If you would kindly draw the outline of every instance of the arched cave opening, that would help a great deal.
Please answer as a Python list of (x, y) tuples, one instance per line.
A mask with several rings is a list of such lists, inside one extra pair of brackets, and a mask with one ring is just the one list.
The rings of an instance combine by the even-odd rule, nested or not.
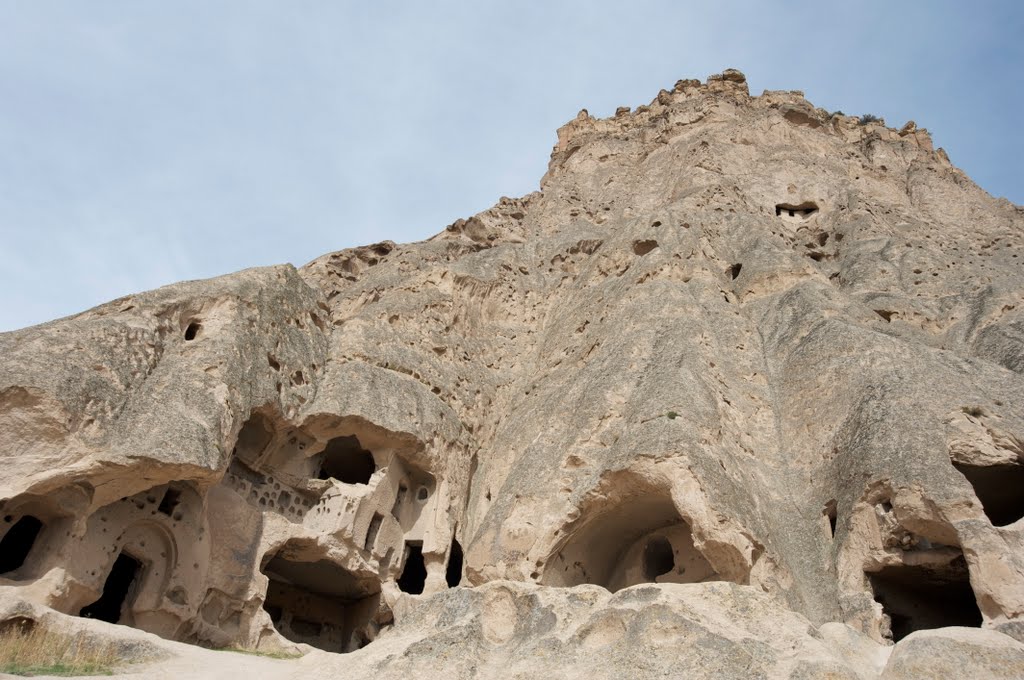
[(132, 597), (137, 589), (137, 584), (142, 571), (142, 562), (122, 551), (118, 556), (104, 584), (100, 598), (80, 610), (79, 615), (86, 618), (92, 618), (112, 623), (117, 623), (121, 621), (125, 606), (130, 606)]
[(329, 441), (323, 453), (318, 477), (325, 480), (331, 478), (349, 484), (367, 484), (376, 470), (376, 466), (372, 453), (362, 447), (356, 435), (337, 437)]
[(424, 589), (427, 575), (421, 544), (409, 542), (406, 546), (406, 558), (402, 573), (397, 582), (401, 591), (410, 594), (422, 594)]
[(589, 517), (584, 509), (584, 523), (569, 534), (562, 546), (547, 563), (541, 581), (545, 585), (570, 587), (584, 583), (600, 585), (613, 592), (636, 584), (653, 582), (692, 583), (716, 580), (721, 578), (695, 545), (689, 524), (681, 517), (667, 494), (652, 491), (648, 494), (623, 500), (613, 508), (602, 510)]
[(452, 588), (460, 585), (462, 579), (463, 563), (463, 552), (457, 539), (453, 538), (449, 553), (448, 563), (446, 569), (446, 582), (449, 588)]
[[(7, 574), (16, 570), (22, 566), (30, 553), (44, 525), (37, 517), (26, 515), (19, 519), (11, 526), (0, 542), (0, 574)], [(14, 519), (9, 516), (4, 519), (9, 521)]]
[(954, 463), (954, 467), (965, 477), (972, 486), (976, 495), (982, 504), (985, 513), (994, 526), (1006, 526), (1020, 520), (1024, 515), (1024, 465), (1010, 464), (983, 466)]
[(966, 562), (962, 555), (943, 566), (902, 565), (885, 567), (879, 571), (867, 573), (875, 599), (890, 618), (893, 642), (898, 641), (915, 631), (950, 626), (980, 627), (983, 620), (970, 584)]
[(374, 618), (379, 607), (380, 595), (380, 581), (358, 577), (333, 562), (326, 560), (306, 562), (291, 560), (279, 554), (269, 560), (262, 571), (269, 581), (263, 608), (270, 616), (276, 630), (286, 638), (295, 642), (308, 644), (330, 652), (349, 652), (361, 648), (370, 642), (375, 634)]

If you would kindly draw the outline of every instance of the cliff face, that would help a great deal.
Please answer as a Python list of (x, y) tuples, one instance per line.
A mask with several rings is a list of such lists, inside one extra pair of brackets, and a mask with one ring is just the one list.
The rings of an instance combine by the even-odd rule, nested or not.
[[(913, 122), (897, 130), (816, 109), (797, 91), (749, 96), (742, 73), (730, 70), (703, 83), (683, 80), (647, 105), (598, 121), (584, 112), (561, 129), (540, 191), (493, 207), (419, 244), (382, 243), (326, 255), (305, 266), (256, 269), (123, 298), (78, 315), (0, 336), (0, 480), (3, 599), (126, 624), (185, 642), (280, 649), (304, 642), (329, 651), (363, 650), (337, 663), (352, 673), (408, 674), (383, 648), (445, 667), (416, 644), (445, 639), (497, 673), (511, 641), (543, 650), (545, 637), (558, 634), (561, 646), (549, 664), (592, 674), (609, 660), (583, 653), (590, 641), (633, 648), (669, 667), (692, 626), (737, 664), (736, 640), (759, 639), (766, 649), (739, 664), (766, 674), (796, 673), (788, 648), (815, 646), (809, 668), (874, 678), (874, 646), (925, 629), (967, 625), (1008, 664), (1022, 660), (1024, 629), (1024, 211), (977, 188)], [(920, 633), (898, 647), (887, 674), (912, 673), (913, 650), (933, 661), (974, 633)]]

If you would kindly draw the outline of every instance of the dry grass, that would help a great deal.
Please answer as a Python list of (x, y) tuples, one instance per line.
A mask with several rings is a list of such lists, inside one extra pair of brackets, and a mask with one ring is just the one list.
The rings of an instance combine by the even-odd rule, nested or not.
[(259, 656), (275, 659), (284, 660), (291, 660), (301, 658), (304, 654), (279, 651), (264, 651), (254, 650), (237, 647), (216, 648), (216, 651), (222, 651)]
[(28, 620), (20, 622), (6, 622), (0, 630), (0, 673), (26, 676), (37, 675), (71, 676), (76, 675), (111, 675), (118, 660), (114, 644), (88, 644), (79, 639), (48, 631)]

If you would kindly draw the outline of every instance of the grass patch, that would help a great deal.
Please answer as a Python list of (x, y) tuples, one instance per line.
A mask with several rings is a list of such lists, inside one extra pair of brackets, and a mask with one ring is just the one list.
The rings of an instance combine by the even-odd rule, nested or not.
[(31, 620), (25, 619), (17, 622), (6, 622), (0, 630), (0, 673), (23, 676), (44, 675), (62, 676), (111, 675), (118, 660), (116, 648), (112, 643), (97, 644), (49, 631), (37, 626)]
[(304, 654), (288, 652), (280, 651), (264, 651), (240, 648), (241, 647), (225, 647), (223, 648), (218, 648), (214, 651), (221, 651), (238, 653), (282, 660), (291, 660), (301, 658)]

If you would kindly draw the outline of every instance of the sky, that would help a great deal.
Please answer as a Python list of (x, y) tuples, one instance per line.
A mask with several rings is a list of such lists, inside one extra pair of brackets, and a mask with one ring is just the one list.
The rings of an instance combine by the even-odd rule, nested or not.
[(0, 332), (78, 312), (117, 297), (171, 283), (286, 262), (299, 266), (326, 252), (387, 239), (403, 242), (426, 239), (457, 219), (537, 189), (559, 127), (585, 108), (598, 117), (611, 115), (617, 107), (645, 104), (681, 78), (701, 78), (733, 66), (745, 72), (753, 95), (767, 89), (800, 89), (817, 106), (852, 114), (873, 113), (896, 127), (913, 118), (984, 190), (1024, 204), (1024, 2), (1008, 1), (708, 1), (391, 2), (210, 0), (0, 0)]

